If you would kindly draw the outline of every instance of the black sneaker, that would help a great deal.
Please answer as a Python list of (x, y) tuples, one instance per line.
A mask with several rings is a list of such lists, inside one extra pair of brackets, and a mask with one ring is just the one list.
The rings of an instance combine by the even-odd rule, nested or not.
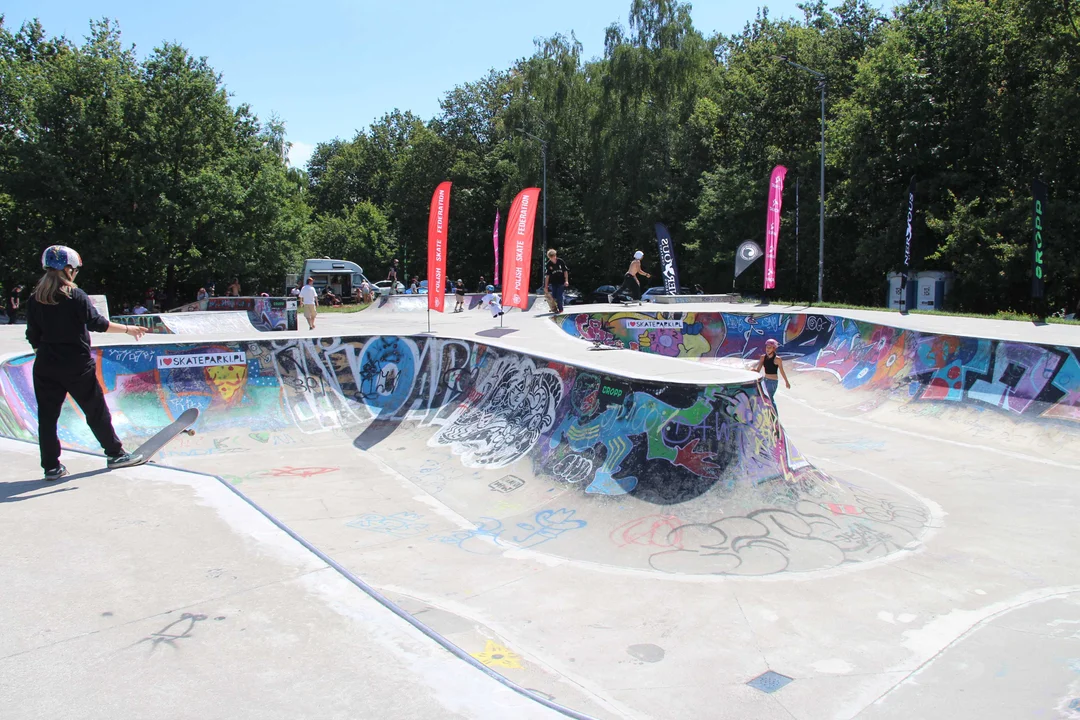
[(137, 464), (135, 458), (129, 453), (124, 453), (117, 456), (107, 456), (107, 467), (111, 469), (125, 467)]
[(44, 480), (49, 481), (54, 481), (68, 475), (68, 471), (64, 465), (60, 464), (55, 469), (47, 470), (44, 474)]

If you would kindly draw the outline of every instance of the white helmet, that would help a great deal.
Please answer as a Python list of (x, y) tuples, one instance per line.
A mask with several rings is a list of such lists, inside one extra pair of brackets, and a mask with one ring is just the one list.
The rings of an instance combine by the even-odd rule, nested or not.
[(76, 251), (69, 247), (61, 245), (54, 245), (49, 247), (43, 252), (41, 260), (44, 269), (64, 270), (67, 266), (78, 270), (82, 265), (82, 261), (80, 256)]
[(644, 253), (641, 251), (636, 251), (634, 254), (634, 259), (639, 260), (643, 258)]

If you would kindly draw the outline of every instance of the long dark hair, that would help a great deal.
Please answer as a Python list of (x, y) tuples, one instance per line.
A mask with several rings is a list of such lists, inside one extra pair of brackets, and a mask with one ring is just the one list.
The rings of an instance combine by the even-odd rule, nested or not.
[(78, 287), (73, 280), (73, 273), (69, 276), (68, 268), (57, 270), (49, 268), (44, 273), (35, 286), (32, 295), (36, 302), (47, 305), (53, 305), (58, 303), (58, 294), (62, 294), (66, 297), (71, 298), (71, 291)]

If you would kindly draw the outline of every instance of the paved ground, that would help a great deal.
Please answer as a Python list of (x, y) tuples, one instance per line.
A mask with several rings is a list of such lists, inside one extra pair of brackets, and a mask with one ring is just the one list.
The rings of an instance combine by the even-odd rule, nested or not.
[[(806, 567), (783, 568), (755, 577), (710, 574), (699, 565), (661, 569), (641, 559), (663, 550), (679, 507), (647, 511), (632, 499), (583, 498), (540, 481), (527, 461), (496, 472), (471, 468), (431, 449), (423, 427), (403, 424), (366, 439), (346, 429), (265, 438), (219, 432), (180, 442), (162, 462), (220, 475), (313, 545), (488, 667), (554, 701), (594, 717), (829, 718), (1080, 717), (1080, 561), (1076, 557), (1080, 466), (1077, 436), (1061, 429), (1047, 447), (1045, 429), (989, 413), (970, 418), (914, 414), (892, 405), (854, 413), (850, 397), (828, 380), (796, 373), (793, 390), (777, 400), (785, 429), (812, 463), (909, 523), (910, 541), (878, 556), (830, 558), (809, 554)], [(526, 701), (442, 650), (375, 602), (214, 480), (155, 467), (88, 475), (52, 487), (39, 482), (32, 445), (2, 441), (11, 472), (0, 496), (5, 617), (16, 618), (0, 631), (0, 706), (21, 708), (15, 717), (302, 717), (527, 717)], [(737, 364), (717, 366), (624, 351), (595, 352), (534, 312), (494, 321), (477, 311), (431, 318), (437, 336), (462, 338), (621, 376), (705, 385), (742, 383), (753, 377)], [(928, 331), (1080, 346), (1076, 327), (828, 311)], [(491, 517), (517, 528), (554, 502), (589, 516), (589, 528), (528, 549), (503, 546), (475, 529)], [(385, 333), (424, 336), (424, 313), (321, 315), (317, 333), (288, 333), (289, 338)], [(508, 476), (526, 480), (523, 488), (495, 499), (469, 490)], [(768, 670), (794, 679), (771, 694), (745, 684)], [(23, 351), (17, 328), (0, 327), (0, 353)], [(93, 471), (100, 459), (67, 454), (70, 467)], [(784, 545), (792, 549), (799, 531), (789, 526)], [(718, 308), (678, 306), (678, 313)], [(252, 341), (286, 336), (251, 333)]]

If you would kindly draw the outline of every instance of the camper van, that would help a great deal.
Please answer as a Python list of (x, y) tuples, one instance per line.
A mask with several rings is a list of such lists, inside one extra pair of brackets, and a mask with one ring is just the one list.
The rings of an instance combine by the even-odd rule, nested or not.
[(353, 298), (353, 289), (359, 287), (366, 279), (360, 266), (353, 262), (325, 258), (323, 259), (309, 259), (305, 261), (303, 270), (294, 284), (302, 286), (308, 277), (313, 278), (313, 284), (320, 296), (328, 285), (332, 292), (345, 302), (351, 302)]

